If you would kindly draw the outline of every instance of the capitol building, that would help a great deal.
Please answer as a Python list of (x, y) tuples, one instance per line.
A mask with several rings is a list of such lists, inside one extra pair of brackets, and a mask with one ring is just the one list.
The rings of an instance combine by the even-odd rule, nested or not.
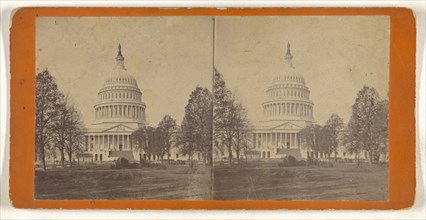
[(266, 90), (267, 99), (262, 103), (263, 113), (263, 120), (256, 124), (252, 132), (252, 145), (251, 158), (280, 158), (286, 155), (292, 155), (299, 159), (308, 157), (308, 152), (303, 152), (302, 143), (302, 139), (299, 133), (302, 129), (314, 123), (315, 121), (313, 115), (314, 107), (314, 103), (309, 99), (310, 91), (306, 84), (303, 76), (298, 73), (297, 69), (292, 62), (293, 57), (290, 50), (290, 45), (288, 42), (287, 51), (284, 60), (284, 67), (281, 73), (274, 77), (271, 83)]
[(102, 87), (99, 91), (97, 95), (98, 100), (94, 106), (95, 114), (95, 121), (89, 126), (88, 131), (85, 135), (85, 141), (86, 157), (92, 157), (91, 161), (107, 161), (114, 160), (119, 157), (124, 157), (134, 159), (138, 159), (142, 157), (142, 153), (138, 149), (134, 149), (135, 144), (133, 142), (131, 136), (134, 131), (147, 125), (146, 118), (146, 106), (142, 99), (142, 93), (138, 86), (136, 79), (128, 73), (124, 63), (124, 57), (121, 51), (121, 45), (119, 45), (115, 68), (111, 75), (106, 79)]

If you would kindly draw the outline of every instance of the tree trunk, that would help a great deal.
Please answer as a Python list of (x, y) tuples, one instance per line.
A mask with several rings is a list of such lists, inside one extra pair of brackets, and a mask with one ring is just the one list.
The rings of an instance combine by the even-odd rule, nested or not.
[(192, 155), (189, 155), (189, 159), (188, 157), (189, 161), (189, 165), (192, 169), (193, 166), (192, 161)]
[(41, 146), (43, 147), (39, 150), (41, 150), (41, 154), (42, 158), (41, 157), (42, 161), (43, 171), (46, 171), (46, 167), (45, 154), (44, 146)]
[(228, 158), (229, 161), (229, 165), (232, 166), (232, 138), (229, 142), (228, 140), (228, 147), (227, 145), (228, 151), (229, 160)]
[(231, 151), (230, 147), (228, 147), (228, 161), (230, 166), (232, 166), (232, 149)]
[(334, 155), (335, 162), (337, 162), (337, 150), (336, 152), (335, 150)]
[(70, 167), (72, 167), (72, 153), (68, 153), (69, 161), (70, 163)]
[(357, 166), (359, 167), (360, 166), (360, 162), (359, 155), (357, 152), (356, 156), (357, 162)]
[(237, 150), (236, 153), (237, 160), (237, 164), (240, 164), (240, 156), (239, 158), (240, 154), (239, 150)]
[(59, 150), (61, 151), (61, 164), (64, 169), (65, 166), (65, 159), (64, 150), (63, 149)]

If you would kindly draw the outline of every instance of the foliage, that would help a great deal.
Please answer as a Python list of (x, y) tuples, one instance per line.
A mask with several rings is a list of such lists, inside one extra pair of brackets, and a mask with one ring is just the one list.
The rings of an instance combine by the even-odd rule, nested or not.
[(84, 138), (85, 128), (81, 118), (80, 112), (73, 106), (68, 97), (67, 97), (58, 105), (57, 112), (58, 110), (58, 115), (57, 119), (54, 123), (54, 143), (56, 147), (59, 151), (61, 155), (61, 164), (64, 168), (65, 156), (65, 152), (68, 156), (71, 167), (72, 165), (72, 158), (75, 153), (81, 152), (84, 145)]
[(132, 133), (132, 138), (137, 145), (137, 148), (149, 155), (153, 155), (160, 156), (162, 155), (161, 142), (161, 135), (159, 134), (159, 130), (149, 126), (144, 127), (140, 128)]
[(214, 143), (220, 152), (224, 151), (221, 145), (224, 145), (228, 152), (229, 165), (232, 165), (232, 160), (233, 156), (232, 153), (235, 149), (237, 159), (239, 164), (239, 157), (241, 150), (247, 151), (248, 145), (249, 125), (246, 112), (242, 105), (237, 103), (231, 92), (226, 86), (226, 84), (222, 74), (216, 69), (214, 71), (214, 117), (213, 115), (214, 123)]
[(170, 150), (172, 145), (172, 141), (173, 135), (177, 127), (176, 122), (175, 118), (174, 120), (170, 115), (165, 115), (158, 125), (157, 130), (160, 137), (159, 139), (161, 150), (162, 155), (167, 154), (167, 158), (170, 163)]
[(298, 166), (298, 164), (296, 158), (290, 155), (289, 155), (285, 157), (284, 156), (282, 163), (279, 163), (279, 166), (285, 167), (289, 167)]
[(138, 168), (138, 163), (130, 163), (126, 158), (120, 157), (115, 162), (115, 164), (110, 167), (113, 169), (133, 169)]
[(54, 129), (55, 123), (58, 117), (58, 112), (57, 110), (63, 98), (63, 94), (59, 90), (54, 78), (47, 70), (45, 70), (37, 74), (36, 79), (36, 113), (35, 118), (36, 122), (35, 133), (35, 141), (36, 151), (37, 155), (41, 157), (42, 160), (43, 170), (46, 170), (45, 157), (45, 151), (48, 146), (52, 141), (54, 137), (55, 127)]
[(328, 143), (329, 143), (327, 152), (332, 153), (334, 153), (335, 159), (336, 161), (337, 157), (337, 150), (339, 142), (339, 138), (338, 134), (341, 129), (343, 129), (344, 124), (343, 120), (340, 116), (335, 113), (333, 113), (327, 121), (325, 126), (323, 127), (328, 131), (324, 133), (327, 135), (326, 139)]
[(250, 128), (247, 116), (247, 112), (246, 111), (242, 106), (241, 104), (237, 104), (235, 110), (235, 131), (233, 139), (233, 148), (235, 151), (238, 164), (240, 164), (240, 154), (242, 150), (245, 154), (246, 154), (249, 149), (249, 144), (247, 143), (251, 140), (249, 136), (250, 134), (249, 130)]
[(384, 155), (383, 160), (384, 163), (386, 160), (386, 156), (388, 149), (388, 111), (389, 105), (388, 100), (382, 100), (378, 103), (379, 105), (378, 110), (374, 118), (373, 128), (376, 133), (377, 137), (377, 141), (379, 145), (378, 147), (378, 151)]
[(321, 133), (322, 127), (319, 125), (313, 124), (303, 128), (300, 132), (300, 134), (301, 136), (308, 148), (316, 152), (322, 152), (321, 145), (320, 146), (321, 138)]
[(376, 89), (365, 86), (358, 92), (355, 102), (352, 107), (352, 114), (348, 126), (349, 131), (345, 138), (345, 143), (348, 151), (355, 154), (359, 164), (359, 155), (362, 150), (369, 152), (370, 157), (370, 161), (377, 160), (380, 151), (384, 150), (383, 148), (387, 149), (388, 132), (387, 115), (387, 101), (381, 101), (378, 93)]
[(181, 153), (189, 157), (190, 166), (193, 167), (192, 159), (195, 152), (199, 152), (202, 153), (204, 161), (208, 160), (211, 164), (211, 152), (212, 144), (211, 146), (212, 132), (212, 94), (208, 89), (197, 86), (195, 90), (191, 94), (185, 109), (185, 113), (181, 128), (180, 134), (177, 139), (177, 144), (179, 147)]

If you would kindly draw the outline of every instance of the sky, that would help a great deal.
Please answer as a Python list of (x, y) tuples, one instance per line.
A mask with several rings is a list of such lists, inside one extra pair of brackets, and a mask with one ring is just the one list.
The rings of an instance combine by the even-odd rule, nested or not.
[(215, 63), (217, 68), (224, 76), (227, 85), (247, 110), (249, 117), (254, 123), (262, 119), (262, 103), (266, 97), (266, 90), (274, 77), (284, 73), (284, 58), (287, 48), (287, 43), (291, 44), (291, 51), (296, 72), (303, 76), (310, 91), (310, 98), (314, 103), (314, 118), (318, 124), (324, 124), (332, 113), (337, 113), (347, 123), (350, 118), (352, 105), (355, 101), (357, 92), (365, 85), (376, 88), (382, 98), (387, 98), (389, 75), (389, 17), (381, 16), (353, 16), (277, 17), (217, 17), (216, 22), (216, 50)]
[(255, 122), (262, 119), (262, 103), (266, 97), (265, 91), (274, 77), (283, 73), (284, 59), (287, 43), (291, 43), (291, 50), (296, 71), (303, 76), (311, 92), (310, 98), (314, 103), (314, 119), (322, 125), (332, 113), (337, 113), (347, 122), (358, 91), (365, 85), (375, 87), (383, 98), (388, 93), (389, 64), (389, 18), (384, 16), (272, 17), (235, 17), (217, 17), (214, 25), (212, 17), (37, 17), (36, 22), (36, 73), (46, 68), (55, 77), (60, 89), (69, 96), (80, 111), (86, 124), (90, 124), (95, 119), (93, 106), (97, 99), (97, 94), (107, 77), (113, 73), (118, 43), (122, 44), (122, 51), (128, 72), (135, 77), (143, 94), (142, 99), (147, 106), (146, 111), (148, 121), (151, 126), (156, 126), (165, 114), (170, 114), (180, 125), (189, 96), (197, 85), (212, 89), (213, 46), (215, 48), (214, 64), (224, 76), (227, 85), (247, 110), (250, 121)]
[(156, 127), (165, 114), (170, 114), (180, 124), (184, 115), (184, 110), (190, 94), (197, 85), (208, 88), (211, 92), (212, 84), (213, 42), (212, 44), (213, 28), (212, 17), (38, 17), (36, 21), (36, 64), (37, 72), (47, 68), (51, 74), (55, 77), (60, 89), (71, 98), (82, 114), (87, 126), (95, 119), (93, 104), (97, 101), (97, 93), (102, 88), (104, 81), (113, 73), (119, 42), (122, 47), (122, 53), (125, 58), (125, 66), (129, 74), (135, 77), (142, 93), (142, 100), (146, 105), (146, 115), (149, 125)]

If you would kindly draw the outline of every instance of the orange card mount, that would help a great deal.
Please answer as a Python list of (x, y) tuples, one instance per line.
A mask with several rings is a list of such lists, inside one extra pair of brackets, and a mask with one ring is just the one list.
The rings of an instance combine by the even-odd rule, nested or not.
[[(10, 182), (10, 198), (14, 207), (21, 208), (80, 209), (241, 209), (263, 210), (284, 209), (349, 209), (353, 210), (362, 209), (400, 209), (409, 207), (414, 203), (415, 189), (415, 121), (414, 115), (415, 99), (415, 69), (416, 37), (415, 20), (411, 10), (403, 8), (247, 8), (217, 9), (213, 8), (173, 9), (147, 8), (22, 8), (14, 12), (10, 38), (11, 75), (10, 90), (11, 95)], [(95, 108), (96, 116), (93, 120), (100, 124), (109, 122), (104, 117), (117, 113), (121, 117), (139, 117), (136, 119), (127, 121), (110, 129), (101, 132), (122, 132), (113, 138), (109, 135), (99, 135), (100, 130), (89, 130), (82, 140), (84, 152), (72, 152), (78, 156), (78, 162), (74, 159), (69, 163), (65, 161), (65, 166), (75, 163), (80, 164), (75, 167), (62, 168), (60, 160), (47, 165), (47, 171), (43, 171), (43, 166), (39, 162), (39, 151), (35, 150), (36, 142), (36, 123), (35, 119), (36, 111), (36, 76), (41, 70), (37, 63), (36, 55), (44, 56), (38, 46), (36, 36), (46, 36), (42, 34), (38, 35), (37, 19), (50, 17), (67, 18), (124, 18), (128, 19), (148, 17), (152, 19), (161, 16), (186, 17), (191, 16), (216, 18), (216, 23), (222, 16), (267, 17), (265, 16), (298, 18), (307, 17), (324, 17), (328, 18), (341, 17), (347, 18), (362, 17), (382, 17), (389, 18), (389, 77), (388, 97), (389, 101), (389, 121), (388, 156), (381, 165), (371, 165), (369, 161), (375, 157), (367, 154), (361, 153), (365, 160), (365, 166), (388, 167), (388, 175), (387, 179), (388, 193), (384, 199), (366, 199), (360, 194), (368, 194), (368, 188), (373, 186), (363, 188), (358, 191), (361, 199), (353, 197), (331, 199), (320, 195), (323, 191), (319, 187), (317, 196), (308, 196), (304, 194), (299, 196), (276, 199), (278, 197), (261, 197), (270, 191), (255, 196), (239, 197), (226, 197), (238, 194), (238, 189), (232, 190), (224, 195), (219, 195), (223, 182), (212, 183), (212, 178), (219, 180), (222, 174), (227, 178), (223, 180), (232, 182), (229, 178), (242, 176), (241, 185), (248, 189), (252, 183), (247, 177), (251, 172), (236, 164), (231, 168), (226, 166), (229, 157), (225, 156), (218, 163), (214, 156), (193, 155), (195, 166), (204, 167), (202, 171), (189, 169), (188, 160), (179, 160), (185, 153), (169, 153), (175, 163), (186, 163), (174, 165), (162, 164), (161, 160), (153, 154), (135, 153), (130, 150), (137, 146), (142, 146), (138, 140), (144, 140), (148, 143), (147, 139), (130, 132), (134, 131), (133, 124), (146, 126), (145, 116), (145, 106), (148, 115), (151, 102), (138, 99), (138, 95), (149, 96), (149, 92), (141, 91), (134, 82), (138, 80), (126, 74), (125, 70), (131, 70), (136, 68), (139, 57), (126, 42), (118, 42), (110, 47), (104, 47), (107, 51), (105, 57), (105, 62), (113, 61), (117, 65), (119, 77), (107, 80), (97, 96), (102, 100), (113, 99), (118, 97), (109, 97), (108, 89), (115, 89), (123, 81), (135, 93), (124, 93), (123, 98), (131, 99), (135, 96), (135, 101), (129, 101), (123, 110), (110, 112), (104, 102), (96, 102)], [(188, 46), (197, 50), (196, 45), (204, 43), (198, 39), (207, 39), (211, 42), (199, 47), (209, 51), (207, 56), (209, 60), (205, 65), (209, 65), (211, 75), (206, 78), (204, 87), (211, 91), (213, 88), (211, 80), (214, 72), (213, 67), (216, 63), (225, 62), (221, 57), (223, 52), (222, 47), (213, 43), (226, 42), (220, 34), (221, 28), (217, 22), (215, 26), (207, 22), (206, 34), (211, 29), (211, 37), (202, 37), (194, 39)], [(281, 158), (274, 160), (280, 152), (285, 156), (292, 155), (294, 150), (293, 146), (302, 146), (302, 138), (296, 133), (289, 136), (274, 134), (271, 140), (284, 145), (272, 151), (255, 151), (258, 147), (259, 139), (254, 139), (254, 145), (252, 154), (244, 154), (246, 158), (259, 157), (259, 164), (269, 164), (262, 159), (269, 158), (275, 165), (282, 162)], [(183, 186), (185, 191), (207, 189), (205, 194), (201, 193), (191, 196), (181, 196), (166, 187), (162, 187), (167, 178), (179, 179), (187, 173), (193, 175), (204, 174), (211, 179), (204, 182), (197, 177), (195, 181), (199, 181), (197, 187), (190, 188), (194, 185)], [(80, 192), (71, 186), (64, 184), (63, 189), (55, 192), (45, 192), (51, 189), (67, 176), (63, 175), (70, 170), (81, 173), (66, 182), (76, 184), (81, 184), (83, 172), (92, 172), (88, 178), (97, 177), (104, 178), (105, 182), (112, 181), (110, 185), (97, 184), (96, 192), (84, 191), (85, 186), (90, 191), (92, 186), (88, 184), (80, 188)], [(290, 66), (294, 65), (296, 70), (300, 67), (300, 61), (303, 57), (298, 56), (297, 39), (293, 45), (290, 39), (280, 44), (286, 46), (280, 51), (277, 59), (284, 59)], [(284, 168), (280, 165), (275, 168), (270, 168), (271, 174), (262, 174), (265, 181), (270, 178), (276, 182), (287, 181), (292, 178), (306, 178), (299, 175), (298, 167)], [(110, 156), (125, 161), (136, 159), (135, 166), (143, 166), (141, 161), (154, 161), (148, 166), (154, 166), (158, 168), (146, 167), (139, 169), (123, 169), (116, 173), (110, 174), (110, 169), (115, 171), (122, 166), (127, 166), (125, 162), (107, 161)], [(176, 175), (171, 175), (160, 180), (153, 185), (142, 181), (149, 181), (152, 175), (168, 172), (174, 169), (180, 169)], [(309, 160), (315, 158), (322, 163), (327, 164), (322, 153), (295, 150), (301, 152), (300, 157)], [(100, 191), (106, 191), (113, 188), (116, 183), (129, 184), (129, 188), (115, 195), (103, 195)], [(311, 174), (319, 171), (317, 177), (319, 182), (322, 175), (328, 175), (325, 167), (305, 166)], [(41, 49), (57, 54), (58, 59), (68, 56), (61, 56), (61, 48), (54, 48), (52, 41)], [(310, 102), (306, 101), (307, 105), (301, 105), (305, 110), (295, 110), (302, 118), (305, 114), (309, 115)], [(231, 68), (221, 68), (218, 64), (218, 71), (222, 71), (225, 80), (231, 80), (232, 76), (226, 75)], [(296, 124), (277, 124), (276, 128), (288, 129), (297, 128)], [(69, 77), (55, 77), (60, 89), (65, 88), (59, 83), (70, 81)], [(207, 91), (201, 89), (192, 93), (192, 98), (200, 97)], [(148, 194), (156, 190), (170, 193), (164, 196), (159, 196)], [(303, 79), (296, 76), (294, 80), (312, 85), (307, 76)], [(76, 35), (67, 35), (63, 45), (75, 40)], [(96, 153), (95, 146), (108, 146), (105, 152)], [(148, 185), (130, 187), (140, 177), (142, 183)], [(132, 195), (141, 195), (135, 198), (123, 196), (126, 190), (130, 190)], [(190, 60), (197, 59), (197, 55), (180, 64), (192, 65)], [(151, 33), (143, 30), (139, 36), (143, 38)], [(82, 65), (91, 67), (88, 61), (71, 65)], [(204, 21), (198, 21), (193, 24), (201, 27)], [(341, 160), (346, 152), (342, 152), (337, 155)], [(248, 35), (255, 36), (256, 32), (246, 31)], [(145, 126), (144, 134), (148, 135), (150, 131)], [(181, 53), (177, 53), (175, 57), (186, 57)], [(277, 112), (285, 114), (285, 110), (279, 108)], [(57, 64), (55, 71), (61, 70), (60, 64)], [(300, 98), (307, 98), (303, 90)], [(374, 172), (364, 167), (365, 173)], [(80, 166), (88, 160), (90, 165)], [(176, 84), (181, 81), (177, 78), (173, 78)], [(69, 21), (69, 27), (77, 24)], [(335, 184), (349, 184), (349, 182), (339, 182)], [(182, 106), (182, 113), (179, 117), (183, 118), (184, 111)], [(174, 50), (169, 52), (169, 56), (173, 56)], [(50, 181), (49, 185), (39, 181)], [(103, 38), (99, 38), (97, 42), (102, 43)], [(109, 164), (106, 168), (100, 163)], [(184, 98), (189, 97), (191, 89)], [(186, 39), (190, 39), (192, 35), (188, 35)], [(118, 79), (117, 84), (111, 82)], [(199, 165), (204, 163), (215, 165)], [(101, 175), (103, 171), (108, 177)], [(77, 82), (73, 87), (79, 87)], [(163, 155), (163, 161), (168, 157)], [(179, 47), (179, 43), (172, 46)], [(245, 52), (250, 53), (253, 48)], [(228, 172), (220, 174), (214, 172)], [(297, 181), (292, 185), (299, 185)], [(232, 83), (227, 84), (232, 88)], [(346, 123), (350, 119), (346, 117)], [(152, 191), (144, 191), (148, 188)], [(347, 108), (352, 109), (350, 104)], [(98, 61), (91, 59), (94, 63)], [(381, 97), (387, 96), (383, 93)], [(341, 169), (335, 167), (330, 169)], [(292, 187), (286, 190), (291, 191)], [(215, 82), (219, 79), (215, 77)], [(353, 163), (349, 165), (357, 166)], [(149, 65), (145, 63), (140, 65)]]

